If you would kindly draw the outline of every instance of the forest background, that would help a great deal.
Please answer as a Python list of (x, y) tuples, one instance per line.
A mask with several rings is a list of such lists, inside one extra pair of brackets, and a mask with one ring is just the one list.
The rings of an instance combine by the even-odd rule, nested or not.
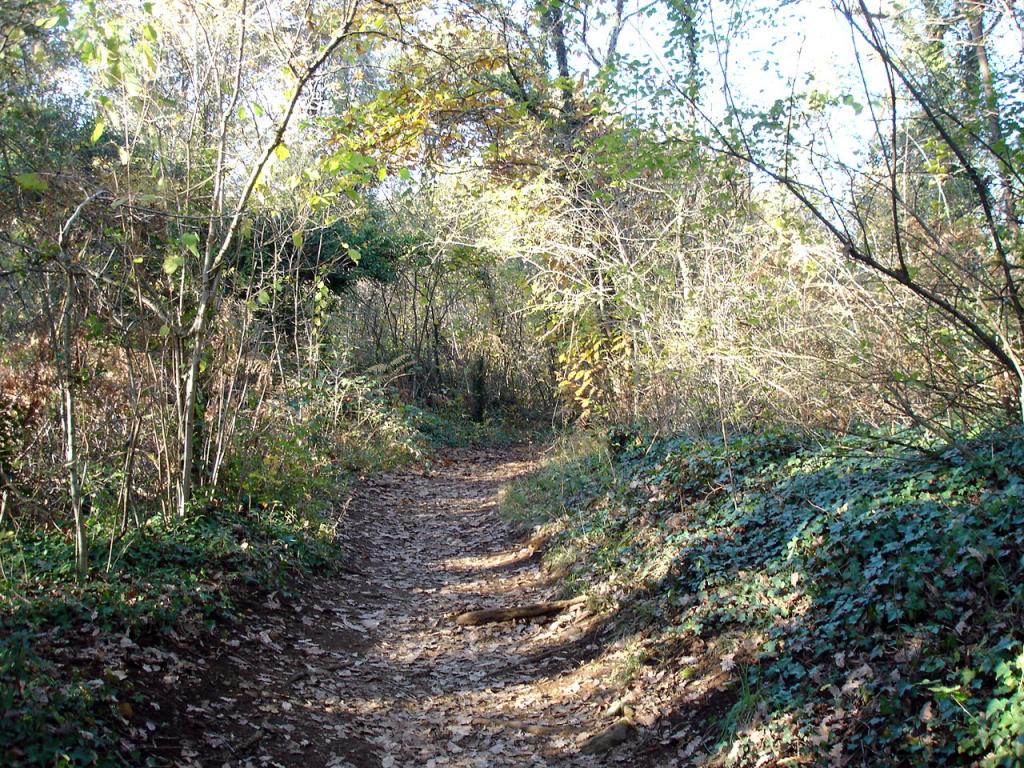
[[(238, 523), (315, 539), (335, 536), (321, 516), (336, 501), (339, 472), (363, 472), (420, 456), (432, 440), (493, 437), (512, 422), (718, 437), (783, 428), (819, 434), (869, 433), (892, 444), (954, 446), (1019, 425), (1024, 414), (1021, 204), (1024, 13), (1012, 3), (938, 0), (898, 3), (626, 2), (551, 2), (311, 0), (62, 3), (4, 0), (0, 10), (0, 538), (2, 579), (23, 600), (75, 593), (122, 616), (132, 584), (118, 570), (144, 567), (164, 551)], [(9, 673), (31, 656), (27, 645), (4, 662)], [(184, 566), (194, 570), (210, 554), (196, 550)]]

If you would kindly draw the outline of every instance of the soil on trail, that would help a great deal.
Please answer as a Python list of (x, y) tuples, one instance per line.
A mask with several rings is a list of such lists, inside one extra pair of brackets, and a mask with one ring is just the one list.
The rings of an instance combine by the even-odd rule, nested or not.
[[(580, 604), (547, 619), (462, 627), (453, 618), (462, 611), (524, 604), (552, 598), (556, 592), (525, 535), (500, 519), (497, 507), (500, 486), (532, 468), (538, 452), (525, 448), (499, 451), (451, 451), (425, 470), (394, 471), (354, 486), (342, 525), (352, 573), (311, 580), (287, 600), (275, 595), (250, 608), (240, 631), (220, 640), (221, 651), (199, 664), (188, 702), (164, 703), (162, 712), (149, 715), (165, 723), (150, 737), (176, 765), (383, 766), (481, 766), (654, 764), (654, 755), (644, 758), (631, 726), (616, 723), (614, 664), (591, 642), (601, 621)], [(585, 754), (589, 738), (604, 733), (599, 755)]]

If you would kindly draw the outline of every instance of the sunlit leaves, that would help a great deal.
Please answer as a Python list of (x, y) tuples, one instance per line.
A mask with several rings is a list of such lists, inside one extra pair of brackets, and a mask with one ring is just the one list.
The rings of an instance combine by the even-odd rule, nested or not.
[(185, 249), (196, 257), (199, 257), (198, 245), (199, 241), (198, 236), (192, 232), (186, 232), (181, 235), (180, 240)]
[(179, 253), (172, 253), (165, 256), (162, 266), (163, 271), (169, 276), (173, 276), (184, 263), (184, 257)]
[(324, 165), (326, 171), (333, 174), (342, 173), (362, 173), (376, 165), (376, 161), (370, 157), (357, 151), (346, 150), (329, 156)]
[(90, 137), (90, 142), (94, 144), (103, 136), (106, 126), (105, 120), (101, 118), (96, 121)]

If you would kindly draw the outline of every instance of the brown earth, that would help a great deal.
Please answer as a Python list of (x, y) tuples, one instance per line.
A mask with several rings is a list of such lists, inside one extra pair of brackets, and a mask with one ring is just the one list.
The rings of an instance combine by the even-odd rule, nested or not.
[(426, 469), (395, 471), (354, 486), (341, 525), (351, 572), (305, 580), (285, 598), (273, 593), (248, 606), (236, 627), (180, 663), (182, 683), (153, 692), (152, 703), (134, 712), (135, 737), (146, 744), (142, 752), (159, 764), (191, 766), (290, 766), (344, 768), (352, 766), (499, 766), (686, 765), (705, 745), (705, 728), (686, 726), (670, 704), (663, 670), (642, 667), (627, 687), (621, 672), (636, 649), (627, 638), (612, 642), (608, 616), (591, 612), (585, 603), (574, 603), (555, 616), (463, 627), (453, 620), (463, 611), (537, 603), (559, 596), (528, 534), (501, 520), (497, 509), (500, 487), (536, 466), (537, 449), (451, 451)]

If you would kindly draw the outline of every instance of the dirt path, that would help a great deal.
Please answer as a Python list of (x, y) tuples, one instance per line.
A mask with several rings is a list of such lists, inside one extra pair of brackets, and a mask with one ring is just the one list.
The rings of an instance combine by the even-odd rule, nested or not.
[(645, 764), (628, 744), (592, 757), (579, 751), (590, 736), (606, 731), (616, 714), (606, 712), (615, 695), (612, 664), (600, 659), (596, 642), (590, 643), (597, 620), (580, 604), (552, 619), (461, 628), (452, 620), (459, 611), (527, 603), (555, 596), (528, 542), (499, 518), (497, 500), (500, 486), (531, 468), (536, 452), (523, 450), (451, 452), (428, 471), (399, 471), (356, 486), (345, 519), (354, 573), (320, 580), (287, 602), (273, 597), (249, 611), (244, 630), (227, 641), (219, 656), (206, 667), (191, 703), (160, 718), (173, 724), (167, 743), (179, 762), (192, 765), (377, 766), (485, 766)]

